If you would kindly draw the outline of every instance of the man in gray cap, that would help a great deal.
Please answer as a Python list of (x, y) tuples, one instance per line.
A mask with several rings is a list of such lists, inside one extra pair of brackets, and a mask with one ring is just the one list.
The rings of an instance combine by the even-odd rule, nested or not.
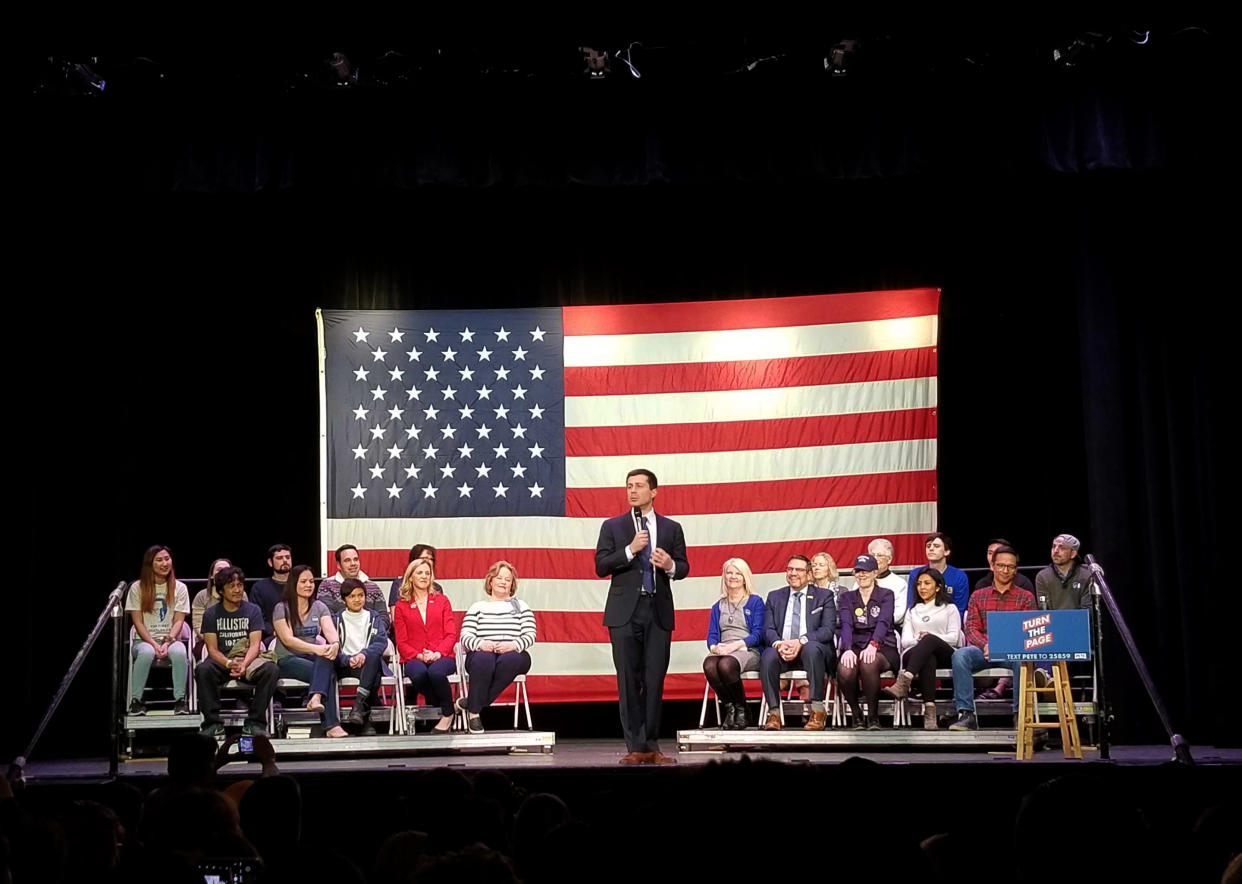
[(1035, 579), (1035, 595), (1040, 609), (1069, 609), (1090, 607), (1091, 601), (1087, 571), (1078, 558), (1080, 541), (1072, 535), (1062, 533), (1054, 538), (1051, 551), (1052, 564), (1039, 571)]

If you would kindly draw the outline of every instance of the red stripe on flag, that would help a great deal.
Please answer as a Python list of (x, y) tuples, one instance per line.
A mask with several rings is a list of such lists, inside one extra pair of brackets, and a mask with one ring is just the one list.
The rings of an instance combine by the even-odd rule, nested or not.
[(650, 454), (695, 452), (762, 450), (935, 438), (937, 431), (937, 408), (764, 420), (630, 426), (570, 427), (565, 430), (566, 456), (575, 457), (624, 455), (639, 452)]
[[(545, 549), (541, 548), (489, 549), (452, 548), (443, 546), (438, 549), (436, 575), (438, 579), (478, 578), (481, 592), (483, 576), (492, 563), (503, 558), (514, 563), (522, 579), (537, 578), (580, 580), (601, 580), (594, 573), (594, 549)], [(693, 576), (718, 575), (724, 561), (731, 557), (740, 557), (746, 560), (754, 573), (782, 573), (791, 554), (798, 553), (808, 555), (826, 549), (842, 568), (849, 568), (855, 556), (865, 553), (869, 537), (791, 539), (778, 542), (721, 546), (689, 546), (687, 553)], [(401, 573), (407, 563), (408, 549), (362, 549), (362, 566), (371, 575), (389, 575)], [(895, 549), (895, 562), (899, 565), (925, 563), (924, 534), (887, 534)]]
[[(661, 484), (659, 491), (660, 512), (671, 514), (684, 513), (713, 514), (932, 501), (936, 500), (936, 471), (929, 470), (806, 479), (774, 480), (739, 483), (677, 486)], [(617, 488), (568, 489), (565, 514), (572, 517), (602, 516), (615, 513), (620, 495)]]
[(565, 367), (564, 390), (566, 396), (579, 396), (713, 391), (872, 382), (935, 376), (937, 372), (937, 351), (934, 346), (914, 349), (730, 362), (682, 363), (630, 366)]
[(562, 308), (565, 336), (659, 333), (832, 324), (932, 315), (938, 312), (939, 289), (926, 288), (908, 290), (724, 301), (596, 306), (573, 306)]
[[(527, 676), (527, 688), (531, 704), (571, 702), (617, 702), (617, 686), (615, 675), (569, 676), (542, 676), (532, 673)], [(702, 700), (706, 680), (701, 673), (667, 674), (664, 684), (664, 700)], [(743, 682), (749, 697), (756, 698), (762, 693), (758, 680), (747, 680)], [(709, 709), (709, 720), (713, 720), (713, 714)]]

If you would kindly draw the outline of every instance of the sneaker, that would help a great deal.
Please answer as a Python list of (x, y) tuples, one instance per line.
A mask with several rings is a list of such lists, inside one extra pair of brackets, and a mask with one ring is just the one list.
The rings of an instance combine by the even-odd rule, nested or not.
[(879, 719), (871, 718), (868, 723), (867, 729), (875, 731), (881, 730), (881, 726), (878, 720)]
[(1034, 681), (1036, 688), (1046, 688), (1050, 683), (1050, 679), (1047, 673), (1041, 669), (1036, 669), (1034, 673)]
[(132, 699), (128, 709), (128, 714), (133, 715), (144, 715), (147, 713), (147, 709), (144, 703), (138, 699)]
[(242, 726), (242, 734), (252, 736), (268, 736), (268, 732), (265, 725), (247, 722)]
[(188, 704), (185, 698), (180, 698), (175, 701), (173, 711), (174, 715), (185, 715), (189, 713)]
[(974, 731), (978, 730), (978, 721), (975, 713), (969, 710), (964, 709), (958, 711), (957, 719), (949, 728), (949, 730), (956, 731)]
[(481, 717), (477, 714), (471, 714), (467, 713), (467, 729), (470, 734), (481, 734), (485, 732), (481, 722)]
[(202, 735), (215, 738), (223, 735), (225, 730), (224, 726), (218, 722), (213, 724), (206, 724), (201, 727), (199, 733)]

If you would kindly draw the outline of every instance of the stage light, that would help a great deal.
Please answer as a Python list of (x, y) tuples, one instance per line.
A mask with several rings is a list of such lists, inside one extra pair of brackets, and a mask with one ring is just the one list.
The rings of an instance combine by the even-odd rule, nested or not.
[(831, 47), (827, 55), (824, 59), (824, 67), (833, 77), (846, 76), (852, 64), (860, 46), (860, 41), (856, 39), (842, 39)]
[(591, 47), (582, 46), (579, 50), (583, 56), (585, 67), (583, 72), (591, 79), (603, 79), (610, 71), (610, 57), (607, 50), (597, 50)]
[(334, 74), (336, 84), (340, 86), (356, 85), (359, 78), (359, 70), (352, 66), (349, 57), (341, 52), (334, 52), (328, 63)]

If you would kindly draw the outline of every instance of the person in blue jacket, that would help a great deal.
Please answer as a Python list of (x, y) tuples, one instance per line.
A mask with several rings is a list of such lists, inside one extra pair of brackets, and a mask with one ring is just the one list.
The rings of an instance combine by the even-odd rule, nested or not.
[(370, 706), (379, 689), (384, 655), (388, 648), (388, 635), (386, 621), (366, 606), (366, 585), (360, 580), (351, 578), (342, 581), (340, 593), (346, 608), (333, 615), (340, 643), (335, 665), (337, 677), (357, 678), (360, 682), (347, 723), (361, 728), (361, 734), (368, 735), (376, 733), (370, 722)]
[(721, 599), (711, 608), (707, 640), (709, 651), (703, 665), (705, 675), (721, 703), (720, 725), (726, 729), (745, 729), (748, 725), (741, 674), (746, 671), (758, 671), (765, 612), (763, 600), (753, 593), (753, 575), (747, 562), (740, 558), (730, 558), (724, 563), (721, 582)]

